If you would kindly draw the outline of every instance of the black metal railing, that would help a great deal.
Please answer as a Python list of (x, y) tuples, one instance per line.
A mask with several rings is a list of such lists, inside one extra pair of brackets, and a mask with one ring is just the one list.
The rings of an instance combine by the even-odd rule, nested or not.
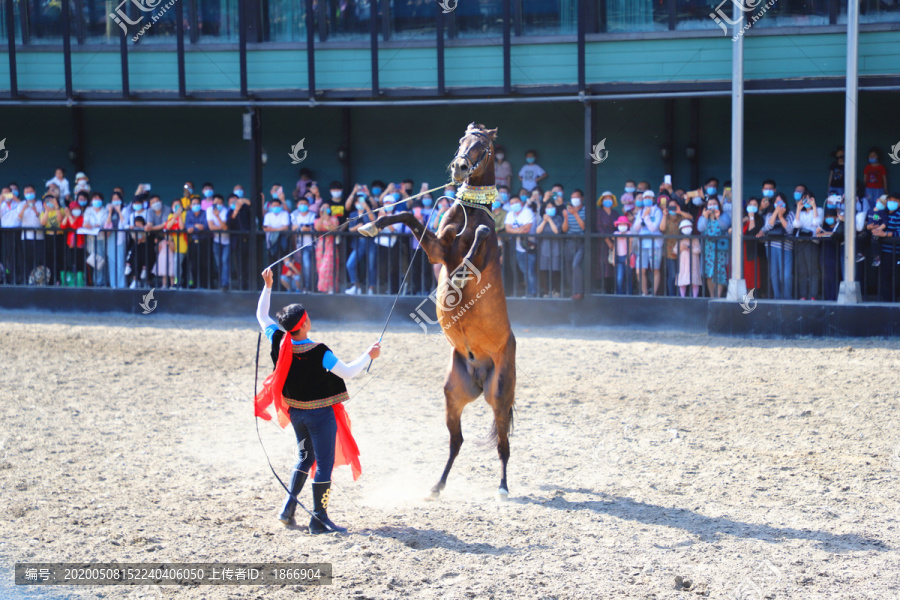
[[(262, 269), (302, 245), (301, 249), (276, 266), (275, 290), (305, 293), (399, 294), (427, 296), (436, 288), (438, 272), (409, 233), (383, 234), (371, 239), (352, 232), (339, 232), (315, 239), (316, 234), (269, 234), (262, 232), (207, 232), (124, 230), (101, 230), (93, 235), (70, 229), (1, 228), (0, 233), (0, 284), (22, 285), (87, 286), (114, 288), (151, 288), (260, 290)], [(731, 276), (731, 236), (679, 235), (591, 234), (592, 252), (586, 254), (584, 234), (499, 234), (504, 289), (509, 297), (568, 298), (582, 293), (684, 297), (723, 297)], [(844, 267), (842, 239), (791, 236), (758, 238), (745, 235), (742, 261), (745, 281), (757, 299), (836, 299)], [(900, 298), (900, 245), (859, 236), (855, 276), (866, 299), (893, 302)]]

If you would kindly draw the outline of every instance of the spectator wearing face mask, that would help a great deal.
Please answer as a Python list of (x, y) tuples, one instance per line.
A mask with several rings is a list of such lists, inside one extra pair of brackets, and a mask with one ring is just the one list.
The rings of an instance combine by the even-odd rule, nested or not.
[(887, 178), (887, 170), (881, 162), (881, 150), (876, 147), (872, 147), (868, 153), (868, 163), (864, 169), (865, 191), (865, 196), (870, 205), (886, 192), (888, 183)]
[(897, 301), (897, 287), (900, 282), (900, 233), (900, 194), (893, 193), (887, 196), (885, 204), (886, 208), (882, 215), (882, 224), (872, 230), (872, 234), (880, 240), (881, 265), (879, 271), (879, 283), (882, 299), (887, 302)]
[(91, 187), (89, 183), (89, 179), (84, 172), (78, 171), (75, 176), (75, 185), (73, 190), (76, 194), (81, 191), (84, 191), (89, 194), (92, 192)]
[(746, 214), (742, 220), (742, 232), (744, 239), (743, 273), (747, 289), (759, 289), (760, 278), (768, 275), (761, 270), (760, 258), (764, 256), (764, 247), (755, 239), (761, 235), (765, 217), (759, 214), (759, 198), (752, 197), (747, 201)]
[(599, 238), (596, 243), (595, 275), (600, 281), (604, 292), (613, 289), (613, 281), (615, 277), (615, 245), (612, 235), (616, 230), (616, 222), (622, 214), (617, 209), (618, 204), (616, 196), (610, 191), (603, 191), (596, 203), (596, 232), (606, 237)]
[(516, 255), (516, 262), (519, 270), (526, 282), (526, 296), (531, 297), (537, 297), (536, 253), (524, 245), (528, 242), (518, 235), (530, 233), (535, 216), (532, 210), (523, 206), (522, 199), (514, 196), (510, 201), (510, 211), (506, 216), (505, 226), (507, 233), (518, 234), (515, 241)]
[[(205, 182), (202, 187), (202, 198), (200, 198), (200, 208), (201, 212), (205, 212), (213, 203), (213, 197), (215, 193), (213, 184), (209, 182)], [(186, 212), (190, 210), (189, 208), (185, 208)]]
[[(641, 195), (641, 206), (634, 209), (635, 218), (632, 228), (632, 233), (640, 235), (635, 266), (641, 286), (642, 296), (656, 295), (661, 281), (662, 242), (660, 228), (663, 224), (664, 215), (656, 205), (653, 192), (648, 190)], [(651, 268), (653, 272), (652, 292), (650, 291), (648, 281), (648, 272)]]
[(90, 206), (84, 209), (83, 218), (83, 227), (87, 230), (86, 243), (88, 279), (95, 286), (104, 286), (106, 282), (105, 274), (106, 260), (106, 236), (103, 229), (108, 218), (108, 212), (104, 205), (102, 194), (94, 193), (90, 202)]
[(692, 297), (698, 297), (702, 283), (700, 258), (701, 254), (701, 243), (696, 237), (692, 237), (694, 232), (693, 221), (689, 218), (684, 218), (678, 224), (680, 232), (684, 237), (678, 241), (678, 273), (676, 281), (681, 298), (687, 296), (687, 287), (691, 285)]
[(163, 230), (171, 213), (171, 208), (168, 206), (164, 206), (159, 195), (153, 194), (148, 196), (149, 206), (145, 216), (146, 223), (145, 228), (148, 234), (148, 242), (153, 250), (150, 255), (150, 261), (148, 265), (148, 269), (152, 270), (155, 265), (155, 261), (158, 254), (158, 244), (164, 237)]
[(714, 240), (708, 239), (704, 241), (704, 252), (705, 256), (704, 271), (710, 296), (716, 298), (723, 296), (727, 282), (727, 266), (729, 255), (729, 240), (726, 236), (731, 224), (729, 216), (722, 211), (720, 201), (715, 198), (710, 198), (707, 203), (706, 208), (698, 220), (697, 229), (705, 238), (719, 238)]
[(228, 215), (226, 225), (230, 233), (229, 238), (230, 251), (232, 262), (231, 273), (229, 278), (232, 286), (243, 290), (250, 289), (249, 269), (250, 265), (248, 258), (249, 250), (249, 234), (254, 222), (251, 212), (250, 200), (232, 195), (228, 202)]
[(111, 196), (110, 204), (106, 207), (107, 217), (102, 227), (106, 249), (106, 269), (109, 279), (109, 286), (114, 289), (121, 289), (126, 287), (125, 272), (125, 256), (127, 241), (127, 236), (123, 231), (126, 227), (124, 216), (123, 199), (121, 192), (114, 191)]
[(537, 152), (533, 150), (527, 150), (525, 157), (525, 164), (520, 170), (518, 175), (521, 186), (530, 192), (537, 186), (539, 182), (549, 175), (544, 170), (537, 162)]
[(12, 269), (11, 273), (0, 273), (0, 278), (12, 283), (18, 283), (19, 275), (16, 271), (15, 259), (16, 253), (16, 233), (13, 229), (19, 227), (19, 203), (10, 186), (3, 189), (0, 199), (0, 237), (2, 237), (2, 246), (0, 246), (0, 258), (3, 262), (3, 269)]
[(628, 236), (632, 225), (627, 216), (621, 216), (616, 219), (614, 236), (616, 279), (616, 294), (622, 295), (631, 293), (632, 288), (631, 271), (629, 263), (630, 249), (630, 244)]
[(794, 219), (795, 235), (798, 239), (795, 252), (798, 292), (801, 300), (811, 299), (816, 300), (815, 296), (819, 294), (819, 282), (820, 278), (818, 241), (816, 235), (822, 224), (824, 214), (819, 210), (813, 195), (808, 192), (806, 186), (798, 185), (794, 193), (794, 198), (797, 203)]
[(665, 236), (673, 236), (664, 241), (665, 270), (666, 282), (666, 294), (671, 297), (677, 296), (677, 279), (679, 258), (678, 253), (678, 246), (680, 230), (680, 222), (684, 219), (690, 219), (689, 215), (681, 210), (677, 202), (666, 194), (660, 194), (660, 209), (665, 211), (662, 232)]
[(267, 263), (271, 264), (282, 257), (289, 252), (290, 224), (290, 215), (283, 210), (281, 200), (276, 198), (271, 201), (269, 209), (264, 216), (263, 225), (263, 230), (266, 234)]
[[(584, 296), (584, 271), (583, 267), (584, 249), (584, 241), (580, 239), (566, 239), (564, 249), (566, 269), (569, 271), (570, 281), (572, 281), (572, 300), (581, 300)], [(586, 229), (585, 216), (585, 208), (583, 204), (583, 192), (577, 189), (572, 192), (569, 203), (565, 207), (565, 219), (562, 225), (563, 233), (574, 235), (582, 235)]]
[(314, 224), (314, 229), (320, 234), (316, 242), (317, 288), (319, 292), (333, 294), (335, 290), (335, 237), (331, 235), (323, 235), (327, 232), (335, 230), (340, 224), (338, 218), (332, 214), (333, 207), (323, 203), (320, 209), (319, 215)]
[(172, 202), (170, 211), (162, 229), (162, 236), (157, 243), (157, 254), (155, 263), (151, 272), (161, 280), (161, 289), (166, 289), (170, 287), (184, 287), (183, 269), (184, 257), (187, 253), (188, 245), (187, 236), (184, 232), (185, 228), (185, 214), (179, 198)]
[[(185, 217), (185, 228), (188, 233), (188, 258), (190, 279), (189, 286), (193, 289), (210, 288), (210, 281), (209, 266), (211, 261), (209, 227), (207, 219), (207, 210), (202, 209), (202, 204), (199, 198), (191, 201), (191, 206)], [(215, 204), (209, 204), (209, 208), (213, 208)]]
[(85, 263), (85, 235), (77, 232), (83, 225), (83, 208), (76, 202), (72, 202), (64, 213), (60, 225), (63, 230), (67, 230), (66, 236), (67, 254), (63, 280), (65, 285), (83, 287), (85, 283), (84, 267)]
[[(216, 193), (213, 197), (213, 205), (206, 212), (206, 220), (211, 239), (213, 259), (220, 289), (224, 291), (230, 289), (230, 237), (227, 231), (229, 209), (225, 205), (224, 198)], [(230, 197), (237, 198), (236, 194)]]
[(20, 234), (21, 249), (17, 257), (17, 272), (23, 279), (20, 283), (24, 283), (35, 268), (40, 264), (39, 260), (44, 258), (44, 232), (40, 220), (40, 216), (43, 211), (43, 203), (36, 199), (35, 189), (31, 186), (25, 186), (24, 191), (25, 201), (18, 205), (17, 221), (24, 230)]
[(296, 183), (292, 195), (295, 201), (305, 195), (312, 183), (313, 173), (309, 168), (301, 168), (299, 171), (299, 178)]
[[(761, 232), (766, 238), (772, 294), (773, 299), (791, 299), (793, 295), (793, 244), (791, 237), (794, 230), (794, 214), (787, 210), (787, 203), (783, 194), (777, 193), (774, 197), (774, 203), (773, 208), (766, 218)], [(764, 195), (767, 190), (764, 186)]]
[(840, 196), (835, 194), (828, 197), (824, 211), (823, 223), (817, 228), (816, 237), (820, 241), (823, 288), (822, 299), (833, 301), (837, 299), (840, 274), (839, 262), (841, 258), (841, 248), (844, 237), (844, 228), (843, 215), (839, 213)]
[[(398, 294), (401, 274), (400, 255), (400, 248), (397, 235), (402, 232), (402, 225), (394, 224), (380, 229), (382, 233), (374, 238), (377, 246), (377, 262), (379, 270), (379, 280), (387, 283), (387, 294)], [(386, 192), (383, 197), (382, 215), (393, 214), (396, 210), (394, 205), (397, 201), (394, 195), (395, 191)], [(389, 188), (393, 190), (390, 183)]]
[[(330, 216), (334, 217), (341, 223), (345, 220), (345, 216), (343, 192), (343, 185), (337, 181), (332, 181), (329, 187), (329, 197), (324, 199), (324, 203), (330, 207)], [(321, 209), (317, 214), (321, 214)]]
[(541, 213), (541, 218), (535, 230), (539, 237), (538, 258), (538, 265), (541, 281), (539, 285), (540, 289), (547, 290), (542, 297), (559, 297), (562, 289), (561, 273), (563, 252), (563, 242), (552, 238), (561, 234), (566, 217), (552, 199), (548, 199), (543, 206)]
[(181, 199), (181, 202), (184, 210), (189, 210), (190, 205), (193, 198), (201, 199), (200, 195), (194, 193), (194, 185), (192, 181), (186, 181), (183, 186), (183, 195)]
[(309, 201), (304, 195), (298, 198), (296, 210), (291, 215), (291, 230), (298, 233), (294, 247), (301, 249), (294, 256), (298, 257), (302, 266), (302, 284), (300, 288), (303, 293), (313, 292), (313, 274), (316, 270), (316, 249), (314, 243), (314, 229), (317, 216), (310, 208)]
[[(368, 295), (373, 295), (378, 273), (377, 264), (377, 255), (378, 247), (374, 240), (360, 235), (351, 238), (350, 254), (347, 261), (346, 267), (351, 286), (345, 293), (352, 295), (361, 295), (366, 287)], [(363, 193), (358, 193), (354, 206), (349, 215), (351, 222), (350, 231), (356, 233), (360, 227), (375, 220), (377, 216), (372, 209), (372, 204), (376, 199)], [(359, 264), (364, 264), (367, 277), (365, 285), (359, 277)], [(437, 215), (435, 215), (429, 227), (437, 220)]]
[(58, 207), (58, 202), (56, 198), (47, 194), (43, 199), (43, 211), (40, 216), (40, 223), (45, 229), (45, 243), (43, 264), (51, 270), (51, 283), (62, 283), (59, 275), (65, 263), (65, 237), (59, 231), (63, 213)]

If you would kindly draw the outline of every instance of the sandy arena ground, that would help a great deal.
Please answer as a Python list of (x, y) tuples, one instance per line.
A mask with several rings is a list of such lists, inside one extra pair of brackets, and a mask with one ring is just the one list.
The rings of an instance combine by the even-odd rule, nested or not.
[[(282, 495), (257, 442), (251, 406), (256, 329), (253, 319), (204, 321), (160, 314), (92, 316), (32, 314), (0, 311), (0, 446), (2, 598), (250, 599), (254, 598), (615, 599), (900, 599), (900, 426), (900, 342), (877, 340), (759, 341), (664, 333), (555, 329), (519, 330), (517, 410), (509, 474), (510, 502), (496, 501), (499, 466), (495, 451), (475, 446), (490, 424), (483, 399), (469, 406), (463, 416), (464, 445), (440, 501), (424, 500), (446, 461), (448, 435), (444, 423), (442, 381), (450, 347), (439, 333), (425, 334), (398, 316), (370, 373), (351, 381), (348, 408), (362, 453), (363, 477), (354, 483), (347, 467), (336, 471), (330, 516), (350, 529), (349, 535), (309, 536), (302, 528), (284, 529), (275, 518)], [(312, 561), (333, 563), (335, 582), (329, 587), (93, 587), (17, 588), (10, 583), (13, 564), (17, 562)], [(348, 361), (376, 339), (380, 328), (314, 322), (314, 336)], [(263, 422), (263, 440), (279, 472), (287, 478), (295, 453), (293, 435)]]

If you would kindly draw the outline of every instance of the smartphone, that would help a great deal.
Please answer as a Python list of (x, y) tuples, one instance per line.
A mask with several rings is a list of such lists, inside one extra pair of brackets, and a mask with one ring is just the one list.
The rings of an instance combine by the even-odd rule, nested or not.
[(672, 181), (671, 175), (670, 174), (666, 174), (665, 176), (664, 174), (664, 183), (668, 185), (671, 185)]
[(146, 191), (150, 191), (151, 189), (151, 184), (147, 183), (146, 183), (144, 184), (143, 184), (145, 192)]
[(427, 182), (423, 182), (420, 189), (425, 190), (429, 189), (429, 185)]

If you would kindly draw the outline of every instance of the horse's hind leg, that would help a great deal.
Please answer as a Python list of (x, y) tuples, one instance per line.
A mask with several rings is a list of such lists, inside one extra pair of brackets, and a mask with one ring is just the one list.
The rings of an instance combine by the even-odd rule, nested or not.
[(464, 406), (471, 402), (481, 394), (481, 390), (474, 382), (469, 374), (463, 357), (454, 350), (452, 350), (451, 366), (446, 379), (444, 389), (446, 404), (446, 421), (450, 436), (450, 451), (448, 460), (439, 481), (432, 489), (432, 498), (437, 498), (445, 486), (450, 470), (463, 442), (463, 437), (461, 429), (461, 416)]
[(501, 478), (498, 493), (499, 499), (506, 500), (509, 494), (507, 480), (507, 466), (510, 455), (509, 434), (512, 424), (515, 393), (516, 372), (515, 367), (515, 339), (511, 336), (504, 353), (503, 357), (495, 368), (485, 388), (486, 401), (492, 406), (494, 415), (494, 429), (496, 433), (498, 454), (501, 462)]

